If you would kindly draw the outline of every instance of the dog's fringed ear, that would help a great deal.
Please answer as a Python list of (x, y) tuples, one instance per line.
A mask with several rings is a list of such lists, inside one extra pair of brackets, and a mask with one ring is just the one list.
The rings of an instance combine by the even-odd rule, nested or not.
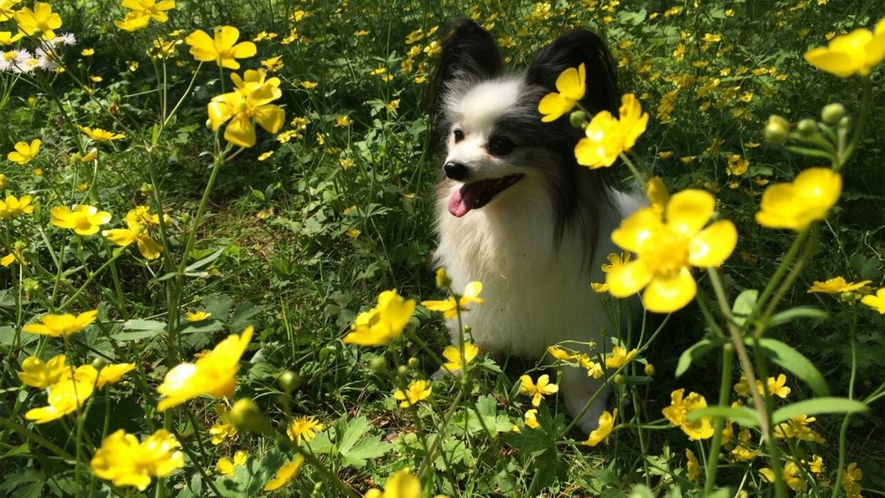
[(560, 36), (549, 45), (540, 51), (529, 67), (527, 73), (527, 81), (531, 84), (542, 86), (550, 92), (557, 91), (555, 84), (558, 77), (565, 69), (585, 63), (586, 75), (586, 92), (581, 102), (592, 114), (606, 109), (617, 118), (620, 105), (620, 92), (618, 86), (616, 64), (604, 41), (595, 34), (585, 29), (579, 29)]
[(472, 83), (495, 77), (503, 69), (503, 61), (495, 41), (490, 34), (474, 22), (468, 19), (457, 19), (448, 23), (441, 36), (441, 52), (437, 62), (435, 82), (444, 86), (454, 81), (462, 80)]

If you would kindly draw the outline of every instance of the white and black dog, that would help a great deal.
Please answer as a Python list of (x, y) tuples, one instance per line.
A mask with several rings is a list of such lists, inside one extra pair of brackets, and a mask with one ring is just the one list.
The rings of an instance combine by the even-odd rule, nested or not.
[[(543, 123), (537, 107), (542, 97), (556, 90), (555, 81), (565, 69), (585, 64), (587, 88), (581, 104), (592, 113), (607, 110), (617, 117), (620, 100), (615, 64), (603, 40), (588, 30), (575, 30), (561, 36), (541, 50), (525, 72), (516, 75), (505, 72), (502, 58), (492, 36), (470, 20), (457, 20), (445, 29), (435, 83), (436, 128), (443, 137), (447, 153), (443, 166), (444, 175), (437, 187), (436, 226), (440, 241), (434, 258), (450, 275), (456, 292), (472, 281), (481, 281), (485, 306), (474, 306), (462, 316), (480, 350), (539, 359), (547, 347), (565, 341), (596, 342), (597, 352), (610, 350), (610, 342), (603, 340), (602, 329), (618, 334), (589, 283), (605, 281), (600, 267), (608, 254), (617, 250), (609, 238), (622, 219), (638, 208), (642, 200), (616, 190), (604, 171), (592, 171), (576, 163), (574, 149), (583, 132), (570, 124), (568, 114), (551, 123)], [(591, 378), (584, 369), (565, 367), (559, 385), (571, 416), (577, 415), (604, 381)], [(580, 427), (587, 433), (596, 427), (607, 396), (599, 396), (581, 418)], [(448, 324), (457, 345), (457, 323)]]

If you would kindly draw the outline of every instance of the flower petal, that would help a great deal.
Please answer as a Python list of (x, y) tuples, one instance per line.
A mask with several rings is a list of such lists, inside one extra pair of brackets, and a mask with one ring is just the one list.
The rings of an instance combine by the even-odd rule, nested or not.
[(715, 200), (711, 194), (703, 190), (689, 189), (674, 194), (666, 208), (666, 215), (667, 225), (677, 232), (689, 238), (699, 233), (709, 220), (715, 207)]
[(696, 282), (689, 269), (685, 266), (674, 277), (668, 278), (657, 277), (650, 282), (643, 294), (643, 302), (649, 311), (657, 313), (667, 313), (679, 310), (685, 306), (695, 297), (697, 290)]
[(714, 267), (720, 265), (732, 254), (737, 242), (737, 231), (733, 223), (728, 220), (719, 220), (708, 227), (690, 241), (689, 248), (689, 264), (698, 267)]
[(606, 275), (606, 283), (609, 292), (612, 296), (622, 298), (629, 297), (635, 294), (643, 288), (647, 286), (652, 279), (653, 275), (642, 261), (637, 260), (612, 269)]

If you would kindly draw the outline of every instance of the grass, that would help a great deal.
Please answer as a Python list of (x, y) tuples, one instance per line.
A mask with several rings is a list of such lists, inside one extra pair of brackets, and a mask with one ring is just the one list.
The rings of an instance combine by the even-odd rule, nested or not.
[[(0, 72), (0, 150), (8, 154), (21, 141), (43, 140), (38, 154), (24, 165), (3, 161), (3, 196), (31, 196), (34, 212), (4, 216), (0, 255), (21, 253), (0, 270), (0, 496), (361, 496), (376, 487), (393, 494), (390, 478), (406, 467), (419, 478), (425, 496), (854, 496), (841, 482), (850, 462), (862, 470), (863, 496), (885, 495), (882, 358), (885, 354), (884, 317), (856, 299), (885, 285), (885, 139), (881, 66), (870, 74), (870, 98), (864, 101), (861, 77), (839, 78), (811, 67), (802, 54), (856, 28), (872, 29), (885, 12), (872, 1), (672, 2), (492, 3), (467, 7), (453, 3), (400, 2), (384, 8), (365, 2), (178, 2), (166, 20), (129, 33), (114, 26), (129, 10), (112, 1), (52, 3), (77, 44), (54, 49), (64, 71)], [(404, 410), (392, 394), (438, 370), (447, 341), (440, 316), (418, 305), (402, 336), (386, 347), (359, 347), (341, 342), (355, 320), (389, 288), (414, 301), (444, 298), (428, 262), (434, 249), (432, 188), (442, 159), (429, 130), (427, 99), (440, 31), (447, 19), (469, 16), (492, 32), (511, 68), (524, 68), (539, 48), (570, 28), (589, 27), (608, 40), (619, 66), (622, 92), (636, 94), (651, 121), (633, 152), (663, 178), (670, 192), (701, 188), (716, 196), (717, 217), (734, 221), (740, 237), (735, 252), (719, 272), (698, 272), (701, 297), (669, 318), (649, 313), (647, 328), (621, 338), (640, 353), (617, 372), (608, 371), (620, 416), (608, 442), (588, 449), (555, 396), (547, 396), (537, 409), (538, 430), (524, 425), (530, 398), (519, 394), (520, 376), (556, 373), (527, 359), (477, 357), (467, 377), (432, 380), (432, 396)], [(722, 459), (715, 459), (714, 440), (692, 441), (661, 414), (677, 389), (702, 394), (708, 405), (755, 404), (731, 390), (741, 373), (727, 340), (729, 311), (753, 313), (752, 290), (761, 291), (778, 270), (804, 265), (777, 301), (776, 311), (794, 310), (792, 320), (753, 322), (767, 328), (759, 337), (785, 344), (779, 355), (801, 354), (813, 368), (804, 369), (752, 341), (751, 325), (734, 325), (746, 339), (756, 375), (764, 379), (786, 373), (790, 395), (770, 400), (764, 418), (804, 401), (814, 429), (825, 442), (789, 438), (765, 444), (760, 420), (729, 410), (733, 435), (720, 440)], [(755, 220), (763, 190), (812, 166), (841, 168), (843, 193), (829, 216), (808, 231), (814, 253), (787, 256), (798, 234), (761, 227)], [(259, 127), (254, 147), (234, 147), (206, 125), (209, 100), (233, 89), (229, 74), (263, 66), (279, 79), (285, 123), (272, 135)], [(63, 353), (70, 365), (132, 364), (134, 369), (61, 418), (37, 425), (24, 414), (48, 403), (45, 387), (24, 386), (18, 375), (29, 356), (46, 362)], [(250, 327), (256, 332), (239, 365), (235, 395), (198, 398), (158, 413), (158, 390), (169, 370)], [(819, 121), (822, 107), (840, 101), (853, 121), (868, 106), (870, 115), (855, 153), (846, 164), (766, 143), (763, 133), (770, 115)], [(164, 428), (178, 440), (182, 454), (153, 455), (158, 461), (180, 461), (182, 468), (164, 476), (137, 464), (122, 473), (149, 478), (142, 491), (99, 473), (93, 460), (107, 437), (122, 428), (140, 441)], [(126, 228), (125, 213), (139, 205), (169, 216), (166, 225), (141, 223), (164, 250), (150, 261), (134, 246), (119, 248), (99, 234), (80, 235), (50, 222), (52, 208), (89, 204), (113, 215), (101, 230)], [(193, 59), (185, 37), (223, 25), (234, 26), (258, 48), (236, 72)], [(97, 322), (66, 338), (39, 336), (22, 331), (45, 314), (80, 313), (97, 309)], [(311, 416), (324, 427), (309, 441), (294, 445), (284, 431), (294, 417)], [(858, 292), (807, 294), (812, 284), (838, 276), (870, 283)], [(305, 462), (279, 491), (261, 491), (285, 462)], [(798, 471), (781, 485), (767, 482), (759, 470), (792, 463)], [(87, 138), (78, 125), (124, 133), (125, 138), (104, 143)], [(225, 476), (215, 463), (245, 450), (249, 460)], [(715, 344), (683, 373), (687, 352), (704, 339)], [(741, 462), (734, 452), (744, 429), (756, 458)], [(235, 421), (239, 431), (215, 445), (209, 428), (231, 429)], [(28, 35), (3, 49), (36, 49), (38, 41)], [(208, 320), (189, 322), (186, 312), (210, 311)], [(153, 43), (161, 38), (173, 52), (162, 55)], [(822, 457), (824, 472), (812, 472), (813, 457)], [(838, 401), (827, 402), (817, 378)], [(686, 449), (700, 461), (696, 477)], [(219, 417), (215, 404), (234, 408)], [(629, 170), (615, 171), (627, 186)], [(0, 31), (18, 29), (11, 18)], [(862, 400), (866, 412), (844, 399)], [(95, 147), (98, 158), (80, 162)]]

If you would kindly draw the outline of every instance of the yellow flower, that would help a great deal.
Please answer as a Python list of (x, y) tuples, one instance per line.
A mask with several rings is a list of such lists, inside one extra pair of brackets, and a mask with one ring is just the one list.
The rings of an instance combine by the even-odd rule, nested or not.
[(825, 441), (821, 435), (807, 425), (816, 421), (816, 417), (810, 417), (806, 415), (798, 415), (785, 422), (780, 424), (773, 429), (777, 439), (799, 439), (805, 441), (812, 441), (818, 443), (824, 443)]
[(335, 126), (338, 127), (345, 127), (349, 126), (353, 124), (353, 120), (347, 116), (337, 116)]
[(817, 455), (813, 455), (810, 463), (809, 461), (809, 470), (813, 473), (818, 474), (822, 474), (824, 471), (824, 465), (823, 461), (821, 457)]
[[(5, 46), (14, 43), (23, 37), (23, 33), (18, 33), (14, 34), (8, 31), (2, 31), (0, 34), (0, 46)], [(5, 15), (0, 13), (0, 21), (4, 20)]]
[[(793, 490), (803, 492), (807, 490), (807, 484), (803, 477), (800, 467), (793, 462), (790, 461), (785, 464), (782, 474), (784, 482)], [(775, 483), (774, 473), (771, 468), (762, 468), (759, 471), (765, 481), (771, 483)]]
[(35, 356), (30, 356), (22, 362), (22, 372), (18, 372), (18, 377), (23, 384), (41, 389), (44, 389), (58, 382), (65, 374), (70, 372), (71, 367), (65, 364), (66, 359), (65, 355), (57, 355), (45, 363)]
[[(160, 221), (159, 215), (151, 215), (149, 206), (138, 206), (130, 210), (129, 210), (125, 218), (127, 223), (134, 223), (142, 225), (153, 225), (155, 226), (159, 225)], [(169, 216), (164, 214), (163, 218), (164, 226), (169, 220)]]
[(140, 253), (148, 260), (158, 259), (163, 249), (156, 241), (151, 238), (147, 229), (140, 224), (127, 220), (128, 229), (115, 229), (102, 231), (102, 235), (114, 244), (123, 247), (136, 243)]
[(404, 300), (395, 289), (380, 293), (378, 300), (378, 306), (358, 315), (351, 328), (353, 330), (344, 337), (343, 342), (349, 344), (355, 344), (363, 346), (371, 346), (387, 344), (399, 337), (411, 318), (416, 304), (414, 300)]
[(863, 476), (862, 471), (858, 468), (856, 462), (851, 462), (843, 475), (841, 485), (848, 498), (860, 498), (861, 496), (862, 487), (859, 483)]
[(134, 11), (126, 14), (123, 21), (115, 21), (115, 25), (120, 29), (129, 32), (134, 32), (146, 28), (149, 24), (151, 17), (148, 15), (144, 15), (140, 12)]
[(595, 115), (585, 129), (586, 137), (581, 139), (576, 146), (575, 153), (578, 164), (594, 169), (611, 166), (621, 153), (631, 149), (640, 135), (645, 131), (648, 119), (648, 114), (642, 112), (641, 105), (633, 94), (627, 94), (622, 97), (622, 104), (619, 111), (620, 118), (615, 118), (607, 111), (603, 110)]
[(877, 23), (873, 32), (866, 29), (857, 29), (845, 35), (836, 37), (830, 41), (826, 48), (820, 47), (810, 50), (804, 54), (805, 60), (817, 68), (843, 78), (857, 74), (864, 76), (870, 74), (871, 70), (885, 58), (885, 17)]
[(768, 228), (783, 228), (800, 231), (814, 221), (824, 219), (829, 211), (837, 202), (842, 190), (842, 179), (839, 174), (827, 168), (809, 168), (799, 173), (791, 183), (780, 183), (769, 186), (763, 193), (759, 212), (756, 213), (756, 221), (762, 226)]
[(96, 370), (90, 365), (79, 366), (72, 375), (70, 369), (66, 369), (59, 381), (51, 385), (48, 389), (48, 406), (32, 409), (25, 413), (25, 418), (29, 420), (35, 420), (37, 424), (43, 424), (60, 418), (78, 410), (93, 393), (97, 374)]
[(524, 422), (525, 426), (534, 429), (540, 425), (537, 421), (537, 409), (529, 409), (524, 415)]
[(214, 132), (223, 124), (230, 120), (225, 130), (224, 138), (233, 144), (243, 147), (255, 146), (256, 136), (253, 121), (270, 133), (276, 133), (283, 126), (285, 119), (285, 112), (278, 106), (269, 103), (280, 98), (283, 94), (279, 88), (280, 80), (276, 78), (266, 79), (264, 71), (247, 70), (242, 78), (235, 73), (230, 76), (237, 87), (235, 91), (213, 97), (207, 108), (211, 127)]
[(410, 469), (404, 469), (396, 472), (388, 478), (385, 484), (383, 492), (377, 489), (370, 489), (364, 496), (364, 498), (419, 498), (421, 495), (421, 484), (419, 479), (411, 473)]
[(693, 411), (708, 407), (704, 397), (694, 392), (690, 393), (687, 397), (683, 398), (684, 393), (684, 389), (679, 389), (671, 393), (671, 405), (662, 410), (663, 414), (672, 424), (677, 425), (688, 435), (690, 440), (707, 439), (713, 436), (714, 429), (709, 417), (705, 417), (692, 421), (686, 419), (687, 414)]
[(601, 414), (598, 420), (599, 424), (598, 428), (590, 433), (587, 440), (580, 444), (593, 447), (602, 442), (608, 444), (608, 440), (613, 430), (617, 418), (618, 410), (614, 409), (612, 413), (605, 411)]
[(212, 351), (197, 359), (195, 363), (183, 363), (169, 370), (162, 383), (156, 390), (165, 397), (158, 404), (158, 410), (162, 412), (197, 396), (207, 394), (216, 397), (233, 395), (236, 384), (236, 374), (239, 369), (239, 361), (253, 335), (253, 326), (248, 326), (240, 336), (233, 334), (217, 345)]
[(555, 346), (548, 346), (547, 351), (554, 359), (563, 361), (571, 359), (572, 355), (568, 352), (562, 349)]
[(63, 228), (72, 229), (76, 233), (80, 235), (91, 235), (99, 232), (100, 226), (108, 223), (111, 219), (111, 215), (103, 211), (99, 211), (96, 207), (85, 205), (76, 205), (73, 211), (66, 206), (60, 206), (51, 209), (51, 216), (50, 223), (58, 227)]
[(549, 375), (545, 374), (538, 377), (537, 385), (535, 384), (529, 375), (524, 375), (520, 377), (521, 384), (519, 390), (520, 394), (524, 394), (532, 397), (532, 405), (536, 407), (539, 406), (543, 396), (554, 394), (559, 391), (559, 386), (555, 384), (550, 383), (549, 379)]
[(401, 401), (400, 408), (407, 408), (430, 396), (432, 388), (425, 380), (412, 380), (409, 384), (406, 390), (397, 390), (394, 394), (394, 399)]
[(583, 98), (585, 91), (586, 71), (585, 64), (582, 63), (578, 68), (571, 67), (562, 72), (558, 77), (555, 84), (559, 93), (554, 92), (547, 95), (539, 102), (538, 109), (539, 113), (542, 114), (542, 122), (550, 122), (554, 121), (566, 113), (570, 112), (577, 102)]
[(0, 173), (0, 189), (4, 189), (7, 187), (9, 178), (4, 174)]
[(59, 14), (52, 12), (52, 8), (48, 3), (40, 2), (35, 3), (33, 12), (30, 8), (25, 7), (15, 13), (15, 19), (19, 29), (29, 36), (35, 36), (39, 35), (42, 39), (47, 41), (52, 40), (56, 36), (53, 30), (60, 28), (62, 24), (62, 20)]
[(234, 456), (234, 460), (232, 461), (225, 457), (220, 458), (216, 465), (216, 470), (221, 474), (229, 476), (234, 476), (235, 467), (241, 465), (245, 465), (248, 459), (248, 452), (240, 450), (236, 452)]
[(8, 195), (4, 200), (0, 200), (0, 220), (7, 218), (16, 218), (23, 214), (30, 214), (34, 212), (34, 207), (31, 203), (32, 197), (27, 195), (20, 198), (10, 195)]
[(125, 138), (125, 135), (120, 133), (115, 133), (99, 128), (94, 129), (83, 126), (78, 126), (79, 129), (91, 139), (98, 142), (107, 142)]
[(230, 413), (226, 405), (222, 404), (216, 404), (214, 409), (219, 418), (219, 423), (214, 424), (208, 431), (211, 437), (211, 441), (213, 445), (217, 445), (229, 438), (231, 438), (236, 435), (238, 431), (235, 425), (232, 423)]
[(750, 392), (748, 383), (746, 378), (743, 374), (740, 378), (739, 382), (734, 385), (733, 389), (738, 395), (743, 396), (748, 396)]
[(135, 486), (142, 492), (149, 486), (152, 477), (164, 477), (185, 466), (182, 452), (177, 450), (181, 445), (174, 436), (164, 429), (158, 430), (152, 435), (140, 443), (136, 437), (120, 429), (104, 439), (101, 446), (96, 452), (90, 463), (91, 468), (99, 478), (112, 481), (115, 486)]
[(185, 42), (191, 46), (190, 51), (197, 61), (215, 61), (220, 67), (236, 70), (240, 68), (240, 64), (234, 59), (252, 57), (258, 52), (255, 44), (248, 41), (237, 44), (239, 37), (239, 30), (232, 26), (222, 26), (215, 29), (214, 39), (202, 30), (197, 30), (186, 37)]
[(272, 491), (280, 488), (286, 485), (296, 476), (297, 476), (303, 464), (304, 459), (303, 455), (298, 454), (293, 461), (283, 464), (277, 471), (273, 479), (270, 480), (263, 488), (264, 491)]
[(154, 0), (122, 0), (121, 3), (122, 6), (133, 11), (131, 14), (135, 14), (142, 16), (161, 22), (168, 22), (168, 16), (165, 11), (175, 8), (175, 4), (174, 0), (162, 0), (158, 2)]
[(303, 441), (308, 442), (312, 439), (320, 432), (324, 430), (325, 426), (317, 421), (315, 417), (311, 416), (302, 416), (293, 418), (287, 429), (287, 433), (290, 439), (299, 444)]
[(885, 314), (885, 287), (877, 290), (875, 295), (869, 295), (865, 296), (861, 299), (861, 303), (866, 305), (877, 311), (881, 314)]
[(106, 365), (98, 371), (98, 375), (96, 384), (99, 389), (103, 389), (105, 386), (117, 383), (121, 381), (123, 375), (135, 369), (135, 363), (126, 363), (124, 364), (112, 364)]
[(686, 465), (688, 479), (697, 485), (698, 479), (700, 472), (700, 467), (699, 462), (694, 453), (690, 449), (686, 449), (687, 464)]
[(625, 347), (614, 346), (612, 352), (606, 355), (605, 362), (605, 369), (616, 369), (620, 367), (635, 356), (636, 356), (637, 352), (635, 348), (628, 352)]
[(857, 290), (872, 282), (870, 280), (866, 280), (856, 283), (848, 283), (843, 277), (839, 276), (822, 282), (816, 280), (806, 293), (817, 293), (840, 294)]
[(728, 175), (732, 175), (739, 176), (744, 174), (748, 169), (749, 164), (749, 160), (743, 158), (738, 154), (731, 154), (727, 156), (728, 158), (728, 162), (727, 171)]
[[(442, 355), (448, 361), (443, 364), (442, 368), (453, 374), (461, 370), (463, 366), (461, 362), (460, 352), (457, 346), (452, 345), (445, 348)], [(476, 346), (469, 342), (466, 341), (463, 343), (464, 347), (464, 364), (468, 364), (478, 355), (479, 350)]]
[(751, 437), (750, 430), (744, 429), (739, 433), (738, 438), (739, 442), (733, 449), (731, 453), (736, 461), (741, 462), (749, 462), (756, 458), (762, 451), (758, 449), (752, 451), (749, 447)]
[(9, 153), (7, 157), (9, 161), (22, 165), (26, 164), (36, 157), (39, 151), (42, 141), (39, 139), (33, 139), (30, 144), (23, 141), (17, 142), (14, 147), (15, 151)]
[(458, 310), (463, 311), (469, 311), (468, 305), (471, 303), (484, 304), (484, 300), (479, 297), (482, 287), (481, 282), (475, 281), (467, 284), (463, 295), (459, 297), (457, 304), (454, 296), (450, 296), (446, 300), (438, 301), (431, 300), (423, 301), (421, 304), (429, 310), (434, 311), (442, 312), (446, 319), (456, 319), (458, 315)]
[[(769, 377), (766, 384), (770, 395), (773, 396), (778, 396), (784, 399), (791, 392), (790, 388), (785, 386), (786, 380), (787, 380), (785, 374), (780, 374), (776, 379), (773, 377)], [(756, 380), (756, 388), (760, 395), (764, 395), (764, 389), (761, 380)]]
[(186, 313), (186, 318), (188, 322), (200, 322), (205, 320), (209, 318), (212, 314), (208, 312), (200, 310), (202, 311), (190, 312)]
[(640, 209), (621, 223), (620, 227), (612, 233), (612, 240), (620, 247), (637, 255), (637, 259), (606, 273), (606, 279), (610, 294), (615, 297), (628, 297), (645, 288), (643, 302), (649, 311), (663, 313), (675, 311), (682, 308), (696, 296), (696, 283), (691, 273), (690, 267), (714, 267), (723, 263), (731, 254), (737, 243), (737, 231), (732, 222), (727, 220), (719, 220), (704, 228), (714, 211), (715, 201), (710, 193), (699, 190), (684, 190), (671, 197), (665, 208), (665, 221), (650, 207)]
[(47, 314), (40, 317), (41, 324), (33, 323), (25, 325), (22, 330), (28, 333), (47, 335), (54, 337), (64, 336), (66, 337), (80, 331), (95, 321), (97, 316), (97, 310), (93, 310), (84, 312), (76, 316), (72, 314), (65, 314), (61, 315)]

